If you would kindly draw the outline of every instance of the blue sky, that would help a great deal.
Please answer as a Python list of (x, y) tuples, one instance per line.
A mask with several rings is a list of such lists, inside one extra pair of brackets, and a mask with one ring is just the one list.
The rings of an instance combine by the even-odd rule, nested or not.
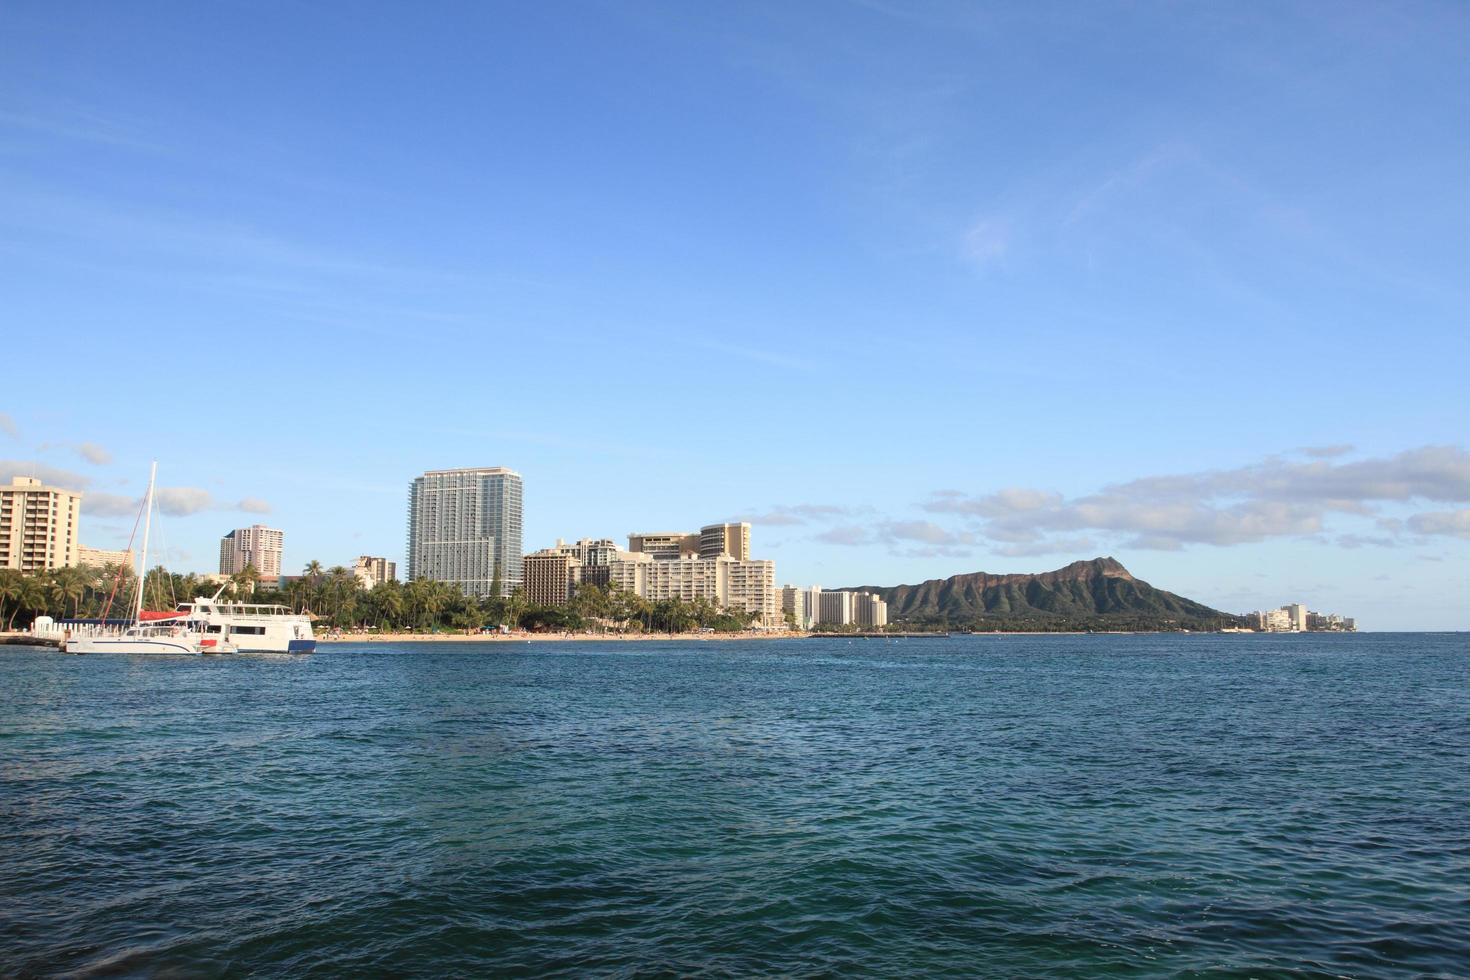
[(0, 321), (8, 368), (0, 394), (0, 466), (55, 475), (85, 488), (83, 542), (117, 547), (153, 456), (169, 493), (165, 537), (180, 567), (210, 570), (222, 532), (259, 519), (287, 530), (287, 566), (402, 552), (407, 481), (426, 468), (507, 464), (526, 477), (526, 546), (746, 517), (783, 582), (886, 585), (967, 571), (1041, 570), (1107, 553), (1153, 583), (1232, 611), (1299, 601), (1383, 628), (1470, 628), (1470, 410), (1464, 383), (1470, 359), (1470, 8), (1456, 4), (932, 4), (920, 3), (212, 4), (10, 2), (0, 26)]

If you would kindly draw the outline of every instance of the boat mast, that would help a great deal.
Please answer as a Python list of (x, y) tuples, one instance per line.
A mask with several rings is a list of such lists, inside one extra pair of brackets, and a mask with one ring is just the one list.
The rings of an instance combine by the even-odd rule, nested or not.
[(144, 601), (144, 586), (146, 581), (149, 538), (150, 532), (157, 464), (156, 459), (151, 465), (149, 482), (145, 499), (145, 516), (141, 552), (141, 573), (138, 585), (135, 607), (134, 624), (140, 624)]

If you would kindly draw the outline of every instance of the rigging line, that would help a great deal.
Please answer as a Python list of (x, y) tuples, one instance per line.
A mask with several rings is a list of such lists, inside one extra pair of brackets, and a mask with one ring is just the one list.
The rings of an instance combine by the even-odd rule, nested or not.
[[(120, 564), (107, 600), (102, 611), (101, 619), (106, 620), (124, 573), (124, 567)], [(142, 503), (135, 518), (135, 523), (128, 541), (128, 554), (132, 553), (134, 543), (142, 516)], [(141, 589), (141, 578), (137, 586)]]
[(159, 519), (156, 523), (156, 532), (160, 540), (160, 553), (162, 557), (161, 566), (164, 570), (164, 579), (159, 584), (157, 590), (157, 597), (160, 601), (163, 599), (164, 581), (166, 581), (169, 595), (173, 601), (169, 611), (178, 609), (178, 598), (173, 575), (168, 569), (171, 559), (160, 508), (158, 512)]

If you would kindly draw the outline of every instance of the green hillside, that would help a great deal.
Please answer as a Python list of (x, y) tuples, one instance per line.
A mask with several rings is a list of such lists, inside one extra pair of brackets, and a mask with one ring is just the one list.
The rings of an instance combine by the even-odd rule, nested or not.
[(888, 602), (889, 624), (902, 622), (919, 626), (1004, 630), (1119, 629), (1123, 630), (1214, 629), (1237, 624), (1239, 618), (1155, 587), (1134, 577), (1115, 558), (1097, 558), (1045, 573), (995, 575), (982, 572), (958, 575), (915, 585), (856, 587), (880, 595)]

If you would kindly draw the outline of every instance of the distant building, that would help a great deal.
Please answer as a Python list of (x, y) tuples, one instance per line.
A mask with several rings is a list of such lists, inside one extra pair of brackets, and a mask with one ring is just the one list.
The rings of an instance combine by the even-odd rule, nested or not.
[(253, 566), (261, 579), (273, 579), (279, 577), (281, 572), (284, 532), (258, 524), (228, 532), (221, 540), (219, 558), (219, 574), (232, 575), (242, 573), (247, 566)]
[(576, 571), (576, 583), (606, 587), (609, 583), (609, 570), (612, 562), (630, 553), (620, 549), (612, 539), (599, 539), (585, 538), (569, 544), (560, 539), (548, 551), (573, 556), (579, 564)]
[(825, 591), (820, 594), (817, 620), (818, 624), (841, 625), (853, 625), (853, 593), (842, 591)]
[(781, 625), (780, 602), (776, 589), (774, 562), (767, 560), (740, 561), (726, 556), (707, 558), (688, 556), (677, 558), (656, 558), (647, 552), (631, 552), (612, 563), (609, 569), (611, 584), (641, 596), (651, 602), (675, 599), (690, 602), (703, 598), (716, 606), (755, 614), (757, 624), (767, 628)]
[[(835, 591), (826, 591), (813, 587), (805, 593), (805, 605), (810, 617), (808, 627), (817, 625), (854, 626), (870, 629), (881, 629), (887, 626), (887, 603), (881, 597), (867, 592)], [(793, 593), (800, 591), (788, 587)]]
[(646, 554), (652, 558), (661, 560), (688, 557), (698, 557), (700, 553), (700, 535), (683, 532), (645, 532), (630, 534), (628, 551), (637, 554)]
[(1253, 629), (1265, 632), (1356, 632), (1356, 620), (1335, 614), (1324, 614), (1309, 610), (1303, 605), (1294, 603), (1272, 610), (1247, 613), (1245, 619)]
[(523, 486), (520, 474), (502, 467), (428, 471), (413, 480), (409, 492), (407, 574), (410, 580), (421, 577), (454, 584), (468, 595), (489, 596), (498, 569), (502, 595), (508, 595), (523, 584), (522, 557), (522, 524)]
[(93, 567), (101, 567), (112, 566), (133, 569), (136, 561), (131, 549), (116, 550), (98, 549), (85, 546), (79, 546), (77, 564), (82, 566)]
[(525, 599), (531, 604), (542, 606), (563, 606), (568, 603), (578, 582), (583, 565), (579, 559), (568, 551), (553, 549), (545, 549), (523, 556), (523, 587)]
[(48, 570), (75, 565), (78, 561), (79, 516), (81, 493), (45, 485), (39, 479), (16, 475), (8, 487), (0, 487), (0, 567), (29, 572)]
[(887, 606), (886, 601), (874, 594), (864, 592), (854, 593), (853, 608), (854, 623), (860, 627), (878, 629), (887, 627)]
[(704, 526), (699, 533), (699, 557), (704, 558), (712, 558), (724, 555), (743, 561), (750, 559), (750, 549), (751, 527), (750, 523), (724, 523)]
[(808, 630), (813, 624), (813, 614), (808, 601), (809, 597), (808, 591), (788, 584), (781, 589), (781, 605), (783, 617), (789, 617), (791, 622), (797, 629)]
[(357, 558), (351, 572), (364, 589), (371, 589), (379, 584), (396, 580), (396, 563), (384, 558), (364, 555)]

